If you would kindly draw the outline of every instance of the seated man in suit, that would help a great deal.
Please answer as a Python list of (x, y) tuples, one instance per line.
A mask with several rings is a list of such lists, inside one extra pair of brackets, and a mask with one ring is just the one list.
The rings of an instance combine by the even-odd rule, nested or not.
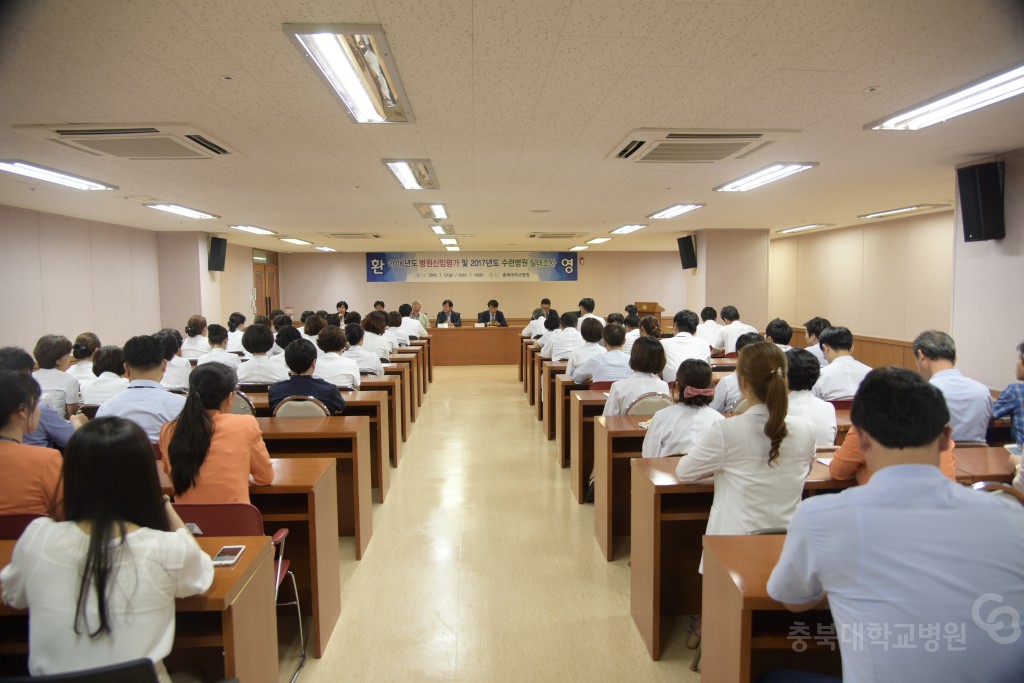
[(324, 404), (331, 414), (339, 414), (345, 409), (345, 403), (337, 386), (326, 381), (312, 376), (316, 368), (317, 351), (312, 342), (304, 339), (299, 339), (289, 343), (284, 353), (285, 361), (293, 375), (289, 379), (270, 385), (268, 395), (269, 408), (273, 412), (281, 401), (288, 397), (299, 396), (316, 398)]
[[(767, 584), (768, 595), (795, 611), (811, 610), (827, 595), (842, 656), (842, 681), (1024, 681), (1024, 660), (1021, 656), (1019, 613), (1024, 610), (1024, 520), (1019, 503), (959, 485), (939, 472), (940, 454), (950, 446), (949, 413), (941, 392), (911, 371), (888, 366), (870, 371), (858, 388), (851, 413), (852, 431), (861, 441), (868, 469), (874, 473), (869, 482), (833, 495), (813, 496), (803, 501), (790, 521), (781, 555)], [(779, 672), (771, 680), (841, 680)], [(917, 647), (898, 647), (910, 627), (916, 630)], [(944, 644), (920, 634), (939, 628), (948, 636)], [(885, 628), (882, 636), (864, 636), (869, 624)]]
[(461, 317), (460, 313), (453, 310), (453, 302), (449, 299), (445, 299), (442, 303), (442, 311), (437, 314), (436, 325), (447, 324), (453, 327), (461, 327)]
[(544, 314), (545, 318), (553, 312), (557, 317), (559, 312), (551, 307), (551, 303), (549, 298), (543, 298), (540, 303), (540, 307)]
[(478, 314), (478, 323), (483, 323), (489, 326), (496, 326), (507, 327), (508, 325), (502, 312), (498, 308), (498, 301), (493, 299), (488, 302), (488, 310)]

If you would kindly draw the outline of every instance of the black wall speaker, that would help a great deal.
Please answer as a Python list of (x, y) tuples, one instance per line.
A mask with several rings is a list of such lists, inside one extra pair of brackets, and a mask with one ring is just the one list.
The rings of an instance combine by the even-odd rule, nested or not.
[(225, 267), (227, 240), (223, 238), (215, 237), (211, 237), (209, 248), (208, 267), (208, 271), (224, 271)]
[(957, 169), (960, 206), (965, 242), (1001, 239), (1005, 236), (1004, 207), (1004, 162), (991, 162)]
[(697, 267), (697, 260), (695, 250), (694, 241), (692, 236), (685, 236), (677, 239), (678, 248), (682, 267), (684, 269), (692, 269)]

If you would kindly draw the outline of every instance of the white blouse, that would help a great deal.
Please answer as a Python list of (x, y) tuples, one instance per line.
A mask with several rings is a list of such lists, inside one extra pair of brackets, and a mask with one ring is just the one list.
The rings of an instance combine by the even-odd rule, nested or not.
[(782, 440), (778, 458), (770, 465), (768, 461), (770, 441), (763, 431), (769, 417), (766, 405), (756, 404), (739, 416), (716, 422), (709, 427), (704, 436), (679, 462), (675, 472), (681, 481), (694, 482), (708, 475), (714, 475), (715, 493), (706, 533), (710, 535), (741, 535), (760, 528), (786, 527), (800, 501), (804, 484), (815, 455), (814, 429), (805, 419), (793, 416), (786, 417), (787, 436)]
[(314, 378), (322, 379), (339, 387), (358, 387), (360, 383), (360, 370), (358, 364), (350, 358), (346, 358), (335, 352), (329, 352), (317, 360), (313, 374)]
[(90, 405), (98, 405), (125, 390), (129, 384), (129, 379), (108, 371), (102, 373), (94, 381), (82, 388), (81, 393), (82, 403)]
[(167, 364), (161, 383), (167, 390), (187, 389), (189, 377), (193, 369), (191, 363), (184, 357), (175, 355)]
[(351, 346), (341, 355), (345, 358), (353, 360), (357, 365), (360, 371), (372, 371), (374, 375), (382, 376), (384, 372), (380, 359), (377, 355), (366, 350), (360, 345), (355, 346)]
[(273, 360), (265, 355), (255, 355), (249, 360), (240, 364), (236, 371), (238, 383), (260, 384), (265, 383), (269, 384), (288, 379), (289, 375), (287, 367), (281, 363)]
[(66, 405), (80, 403), (79, 384), (78, 379), (64, 371), (54, 368), (37, 370), (32, 374), (42, 390), (41, 400), (49, 405), (62, 417), (66, 414)]
[(198, 335), (194, 337), (186, 337), (183, 342), (181, 349), (182, 356), (187, 359), (194, 358), (198, 358), (210, 352), (212, 348), (206, 336)]
[(197, 362), (197, 366), (203, 365), (207, 363), (216, 362), (226, 365), (234, 369), (239, 367), (241, 360), (239, 356), (221, 348), (212, 348), (210, 352), (198, 358)]
[(661, 393), (669, 395), (670, 391), (667, 383), (657, 374), (634, 372), (631, 376), (614, 382), (611, 388), (602, 414), (603, 416), (624, 415), (631, 402), (644, 393)]
[(93, 361), (87, 359), (79, 361), (65, 372), (74, 377), (79, 383), (80, 387), (96, 380), (96, 375), (92, 372), (93, 365)]
[(835, 444), (837, 432), (837, 423), (835, 407), (831, 404), (812, 395), (810, 390), (791, 391), (788, 396), (789, 402), (788, 415), (802, 417), (808, 420), (814, 428), (816, 446), (831, 446)]
[(362, 345), (365, 350), (375, 354), (379, 358), (387, 358), (391, 355), (389, 345), (386, 339), (380, 335), (369, 332), (365, 332)]
[(160, 662), (171, 652), (175, 628), (175, 598), (201, 594), (210, 588), (214, 575), (212, 562), (186, 530), (164, 532), (142, 527), (125, 535), (127, 548), (117, 554), (107, 602), (110, 632), (91, 639), (86, 630), (95, 630), (99, 623), (95, 593), (88, 596), (81, 633), (75, 633), (75, 613), (83, 564), (91, 538), (73, 522), (57, 522), (45, 517), (31, 522), (17, 542), (9, 565), (0, 572), (4, 601), (13, 608), (29, 609), (29, 672), (34, 676), (99, 667), (146, 657), (157, 663), (163, 680), (169, 680)]
[(242, 338), (245, 332), (241, 330), (237, 330), (233, 332), (229, 331), (228, 336), (227, 351), (232, 352), (246, 352), (242, 344)]
[(662, 457), (672, 454), (687, 452), (702, 438), (712, 424), (725, 419), (722, 415), (708, 406), (691, 406), (680, 403), (661, 410), (654, 415), (644, 437), (642, 455), (646, 458)]

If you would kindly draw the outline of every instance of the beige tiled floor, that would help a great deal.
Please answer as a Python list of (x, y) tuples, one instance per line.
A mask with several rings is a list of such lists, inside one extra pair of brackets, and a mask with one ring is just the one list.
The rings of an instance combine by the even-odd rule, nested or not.
[[(576, 504), (569, 491), (568, 471), (555, 465), (554, 443), (546, 440), (511, 365), (458, 368), (439, 367), (398, 469), (392, 471), (392, 487), (385, 505), (374, 505), (373, 536), (363, 560), (355, 562), (350, 539), (342, 539), (342, 613), (323, 660), (310, 659), (299, 681), (684, 681), (700, 680), (687, 668), (693, 653), (684, 647), (682, 627), (673, 629), (662, 661), (651, 662), (629, 615), (629, 557), (604, 562), (593, 535), (593, 506)], [(292, 657), (282, 659), (282, 681), (289, 680)]]

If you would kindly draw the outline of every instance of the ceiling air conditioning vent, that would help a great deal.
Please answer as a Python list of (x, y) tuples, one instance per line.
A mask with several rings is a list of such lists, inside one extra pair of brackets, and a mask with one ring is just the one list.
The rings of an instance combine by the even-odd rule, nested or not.
[(537, 239), (574, 239), (582, 236), (582, 233), (565, 233), (543, 232), (538, 232), (536, 233), (530, 233), (528, 238)]
[(325, 236), (337, 239), (381, 239), (381, 234), (363, 233), (323, 233)]
[(220, 158), (234, 155), (228, 149), (191, 125), (185, 124), (122, 125), (69, 124), (65, 125), (26, 125), (12, 127), (18, 132), (39, 139), (55, 142), (93, 155), (134, 160), (179, 160)]
[(641, 129), (630, 132), (628, 136), (611, 151), (607, 158), (617, 161), (627, 161), (635, 163), (664, 164), (713, 163), (730, 159), (741, 159), (774, 142), (794, 136), (799, 131), (783, 130), (755, 131), (694, 129), (690, 130)]

